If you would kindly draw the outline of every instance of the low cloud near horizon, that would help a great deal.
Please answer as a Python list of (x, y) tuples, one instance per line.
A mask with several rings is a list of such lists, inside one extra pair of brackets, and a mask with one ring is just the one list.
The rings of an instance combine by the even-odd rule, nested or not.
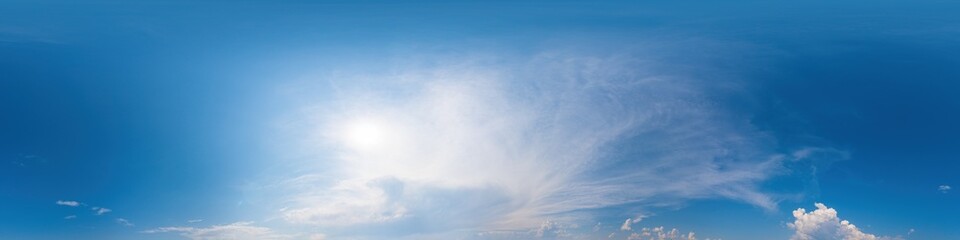
[(793, 211), (793, 216), (797, 219), (793, 222), (787, 225), (796, 231), (790, 240), (892, 240), (895, 238), (885, 237), (879, 237), (872, 234), (865, 233), (849, 221), (840, 219), (836, 210), (821, 203), (815, 203), (816, 209), (809, 212), (802, 208)]

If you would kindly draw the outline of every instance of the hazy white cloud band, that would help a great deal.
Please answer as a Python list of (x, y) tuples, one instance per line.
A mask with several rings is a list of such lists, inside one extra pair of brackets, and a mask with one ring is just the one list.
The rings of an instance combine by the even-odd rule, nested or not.
[(178, 233), (183, 237), (194, 240), (262, 240), (291, 239), (291, 236), (278, 234), (269, 228), (265, 227), (256, 226), (251, 222), (238, 222), (230, 224), (216, 225), (204, 228), (186, 227), (164, 227), (143, 231), (143, 233), (151, 234), (164, 233)]
[(355, 227), (361, 225), (394, 226), (404, 232), (417, 233), (457, 230), (533, 230), (548, 220), (562, 219), (573, 211), (625, 206), (670, 205), (697, 198), (729, 198), (769, 209), (776, 207), (776, 199), (758, 189), (757, 184), (780, 172), (782, 159), (792, 157), (772, 150), (770, 138), (750, 125), (748, 118), (726, 110), (718, 99), (735, 83), (716, 84), (678, 74), (662, 73), (662, 66), (627, 55), (596, 57), (552, 53), (535, 56), (519, 63), (500, 64), (495, 61), (465, 61), (403, 68), (390, 74), (353, 76), (331, 81), (337, 88), (335, 100), (317, 105), (288, 123), (294, 131), (316, 132), (316, 148), (335, 152), (318, 164), (329, 170), (308, 172), (269, 186), (285, 200), (278, 204), (281, 218), (291, 223), (320, 226), (327, 229)]

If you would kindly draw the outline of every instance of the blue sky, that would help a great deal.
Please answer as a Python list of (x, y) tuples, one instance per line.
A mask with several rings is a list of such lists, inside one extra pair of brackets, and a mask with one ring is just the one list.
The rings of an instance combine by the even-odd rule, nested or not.
[(950, 1), (640, 1), (577, 2), (203, 1), (6, 1), (0, 9), (0, 239), (660, 239), (960, 239), (960, 204), (957, 155), (960, 113), (960, 4)]

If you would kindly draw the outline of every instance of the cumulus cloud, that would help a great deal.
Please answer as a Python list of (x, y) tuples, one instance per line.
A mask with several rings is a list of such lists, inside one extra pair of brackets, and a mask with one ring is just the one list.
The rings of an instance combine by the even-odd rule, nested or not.
[(626, 219), (624, 223), (621, 225), (620, 230), (623, 231), (630, 231), (632, 230), (631, 225), (631, 219), (629, 218), (627, 219)]
[(938, 187), (938, 190), (943, 193), (947, 193), (950, 189), (951, 191), (951, 186), (947, 185), (942, 185)]
[(768, 136), (752, 127), (748, 118), (725, 109), (711, 97), (724, 95), (726, 89), (682, 76), (660, 73), (654, 64), (628, 56), (597, 57), (546, 53), (516, 64), (446, 63), (441, 66), (419, 67), (385, 75), (343, 77), (347, 81), (335, 83), (337, 91), (332, 100), (304, 110), (284, 125), (293, 132), (317, 134), (305, 138), (309, 148), (324, 148), (329, 160), (299, 163), (297, 176), (267, 184), (261, 188), (279, 198), (280, 217), (290, 223), (340, 228), (362, 225), (399, 226), (411, 233), (465, 229), (526, 231), (539, 228), (544, 221), (565, 214), (617, 206), (677, 205), (689, 199), (718, 198), (730, 199), (775, 210), (776, 198), (759, 190), (759, 183), (780, 172), (785, 154), (776, 151)]
[(110, 209), (105, 208), (101, 207), (93, 207), (90, 209), (94, 211), (96, 215), (103, 215), (107, 213), (112, 212), (112, 210)]
[(567, 232), (568, 228), (573, 227), (575, 228), (577, 226), (570, 226), (564, 225), (558, 222), (552, 221), (547, 221), (542, 224), (536, 232), (535, 237), (540, 238), (548, 238), (553, 239), (566, 237), (571, 235)]
[(80, 203), (76, 201), (71, 201), (59, 200), (55, 203), (58, 205), (68, 206), (72, 207), (76, 207), (80, 205)]
[(291, 239), (291, 236), (283, 235), (275, 233), (272, 229), (266, 227), (254, 226), (252, 222), (238, 222), (234, 223), (221, 225), (216, 225), (205, 228), (183, 227), (164, 227), (143, 231), (143, 233), (153, 234), (162, 233), (178, 233), (179, 235), (192, 240), (264, 240)]
[(648, 215), (642, 214), (639, 215), (633, 218), (628, 218), (621, 226), (620, 230), (623, 231), (631, 231), (632, 229), (631, 225), (637, 223), (641, 222), (644, 219), (648, 217)]
[(791, 240), (882, 240), (891, 238), (880, 237), (863, 232), (853, 224), (846, 220), (841, 220), (838, 216), (836, 210), (828, 207), (821, 203), (815, 203), (816, 209), (808, 213), (803, 207), (793, 211), (793, 216), (797, 219), (792, 223), (788, 223), (789, 227), (795, 230), (795, 234), (791, 238)]

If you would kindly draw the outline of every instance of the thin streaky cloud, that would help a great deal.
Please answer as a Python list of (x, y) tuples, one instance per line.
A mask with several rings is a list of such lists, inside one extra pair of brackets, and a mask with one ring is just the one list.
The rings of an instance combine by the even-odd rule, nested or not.
[(291, 235), (280, 234), (269, 228), (253, 225), (253, 222), (235, 222), (235, 223), (220, 225), (215, 225), (203, 228), (189, 227), (163, 227), (142, 231), (142, 233), (149, 234), (176, 233), (183, 237), (194, 240), (224, 239), (241, 240), (271, 240), (294, 239)]
[(116, 218), (115, 220), (118, 224), (128, 227), (136, 226), (128, 220), (123, 218)]
[(93, 207), (90, 209), (94, 211), (96, 215), (103, 215), (107, 213), (112, 212), (112, 210), (110, 209), (105, 208), (101, 207)]
[[(678, 229), (674, 228), (669, 230), (667, 230), (662, 226), (658, 227), (650, 228), (643, 228), (637, 232), (631, 232), (626, 239), (629, 240), (693, 240), (697, 239), (694, 232), (689, 232), (685, 234), (681, 233)], [(611, 235), (607, 237), (610, 238)]]
[(55, 203), (58, 205), (74, 207), (80, 206), (81, 203), (80, 203), (76, 201), (63, 200), (59, 200)]

